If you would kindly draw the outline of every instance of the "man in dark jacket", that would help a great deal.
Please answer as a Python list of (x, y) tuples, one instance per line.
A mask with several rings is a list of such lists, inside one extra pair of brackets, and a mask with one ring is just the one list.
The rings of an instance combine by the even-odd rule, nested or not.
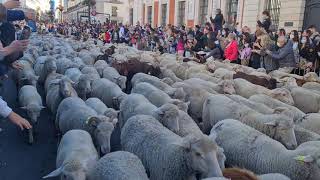
[(223, 28), (223, 25), (225, 22), (223, 15), (221, 12), (221, 9), (217, 9), (217, 11), (216, 9), (217, 13), (214, 19), (211, 17), (210, 18), (212, 24), (213, 22), (215, 29), (216, 33), (217, 32)]
[(293, 49), (292, 46), (293, 46), (292, 41), (287, 41), (286, 37), (282, 36), (281, 36), (278, 38), (277, 45), (279, 48), (277, 51), (273, 52), (272, 53), (269, 49), (265, 52), (270, 55), (275, 62), (276, 60), (279, 64), (279, 67), (284, 71), (288, 73), (292, 73), (291, 72), (296, 66)]

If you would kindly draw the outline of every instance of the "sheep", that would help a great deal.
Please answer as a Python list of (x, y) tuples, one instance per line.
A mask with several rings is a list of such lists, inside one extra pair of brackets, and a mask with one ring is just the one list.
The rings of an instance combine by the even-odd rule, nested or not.
[(88, 176), (89, 170), (98, 160), (99, 156), (94, 146), (90, 135), (86, 131), (80, 130), (69, 130), (62, 138), (58, 150), (57, 154), (56, 165), (57, 169), (42, 178), (50, 178), (60, 176), (62, 180), (63, 179), (86, 180)]
[(43, 67), (42, 68), (41, 70), (40, 68), (40, 74), (36, 74), (39, 76), (38, 82), (41, 84), (43, 84), (44, 83), (46, 79), (49, 74), (54, 73), (57, 71), (57, 66), (55, 60), (54, 62), (54, 58), (48, 57), (44, 63)]
[(302, 87), (313, 91), (318, 94), (320, 94), (320, 83), (314, 82), (309, 82), (305, 83)]
[(299, 122), (297, 122), (298, 125), (306, 129), (316, 133), (320, 135), (320, 114), (318, 113), (311, 113), (309, 114), (308, 114), (302, 118)]
[(57, 58), (56, 62), (57, 68), (57, 73), (64, 74), (65, 74), (65, 71), (70, 68), (79, 68), (80, 66), (76, 63), (72, 62), (70, 59), (66, 58)]
[(165, 78), (169, 78), (175, 82), (182, 82), (182, 80), (175, 75), (172, 70), (164, 68), (161, 68), (160, 66), (161, 73), (160, 77), (161, 79)]
[(104, 180), (108, 179), (121, 180), (148, 180), (148, 178), (144, 167), (140, 159), (135, 155), (129, 152), (122, 151), (118, 151), (116, 152), (110, 153), (102, 157), (95, 165), (92, 169), (93, 169), (90, 173), (89, 179), (87, 180)]
[(182, 82), (189, 83), (190, 85), (194, 85), (196, 84), (201, 86), (202, 88), (207, 89), (211, 89), (215, 91), (216, 92), (223, 94), (235, 94), (235, 90), (234, 86), (235, 86), (234, 82), (231, 80), (223, 80), (221, 81), (217, 84), (197, 78), (193, 78), (189, 79)]
[(89, 54), (88, 54), (84, 52), (83, 53), (81, 52), (80, 51), (79, 56), (82, 60), (84, 63), (84, 64), (89, 65), (94, 65), (95, 62), (95, 58)]
[(52, 83), (54, 84), (57, 80), (58, 79), (67, 78), (63, 75), (55, 72), (53, 72), (49, 74), (48, 75), (45, 81), (44, 86), (45, 94), (46, 94), (52, 85)]
[(260, 174), (275, 173), (275, 172), (283, 174), (294, 180), (316, 180), (320, 177), (319, 154), (319, 149), (320, 141), (313, 141), (304, 143), (294, 150), (288, 150), (280, 143), (270, 138), (258, 131), (248, 126), (241, 123), (240, 121), (227, 119), (219, 122), (212, 128), (210, 136), (215, 137), (216, 141), (225, 151), (227, 157), (227, 164), (245, 168)]
[(241, 96), (237, 95), (227, 95), (227, 97), (240, 104), (242, 104), (262, 114), (271, 114), (275, 113), (275, 110), (262, 103), (260, 103), (253, 101), (247, 99)]
[(299, 145), (306, 142), (311, 141), (320, 141), (320, 135), (316, 133), (311, 131), (304, 128), (299, 125), (295, 125), (294, 130), (297, 141), (298, 146)]
[(96, 111), (98, 115), (103, 115), (110, 118), (111, 121), (118, 121), (118, 115), (119, 111), (117, 111), (111, 108), (108, 108), (100, 99), (96, 98), (90, 98), (85, 101), (86, 105), (90, 107)]
[(160, 179), (164, 180), (173, 179), (177, 180), (196, 179), (196, 174), (199, 174), (201, 178), (212, 177), (222, 177), (222, 173), (217, 158), (217, 147), (216, 143), (206, 136), (198, 137), (194, 137), (190, 136), (182, 138), (170, 131), (151, 116), (142, 115), (138, 115), (130, 118), (121, 131), (121, 144), (124, 150), (135, 154), (140, 158), (148, 173), (150, 178), (156, 180)]
[(188, 111), (188, 107), (190, 103), (191, 102), (188, 102), (186, 103), (176, 99), (171, 99), (171, 97), (164, 92), (150, 84), (148, 83), (142, 82), (135, 85), (131, 92), (132, 93), (140, 94), (144, 96), (154, 105), (158, 107), (159, 107), (167, 103), (171, 103), (172, 104), (177, 105), (178, 108), (186, 112)]
[(27, 112), (28, 116), (32, 122), (33, 123), (37, 123), (37, 120), (39, 116), (40, 118), (40, 113), (43, 108), (45, 108), (42, 103), (42, 101), (41, 97), (34, 86), (28, 85), (24, 85), (19, 91), (19, 103), (22, 109), (25, 109)]
[(179, 130), (179, 124), (178, 120), (179, 116), (179, 111), (177, 107), (175, 105), (171, 104), (165, 104), (161, 106), (158, 108), (149, 102), (143, 95), (133, 93), (129, 95), (121, 102), (120, 106), (119, 119), (119, 124), (121, 128), (125, 125), (126, 121), (131, 117), (135, 115), (141, 114), (148, 115), (152, 116), (160, 122), (166, 127), (174, 132), (178, 132)]
[(117, 71), (117, 70), (112, 67), (105, 67), (103, 71), (103, 73), (102, 77), (108, 79), (118, 85), (121, 89), (125, 89), (126, 88), (126, 84), (127, 78), (125, 76), (121, 76)]
[(246, 98), (250, 98), (250, 96), (257, 94), (264, 94), (276, 99), (277, 99), (289, 105), (293, 105), (294, 103), (293, 97), (292, 97), (290, 92), (287, 89), (279, 88), (272, 90), (270, 90), (264, 87), (257, 85), (255, 85), (243, 79), (234, 79), (235, 84), (235, 88), (236, 94), (240, 95)]
[(208, 97), (204, 104), (203, 109), (203, 120), (204, 126), (203, 130), (206, 134), (210, 130), (212, 126), (222, 120), (230, 118), (237, 119), (245, 124), (254, 128), (276, 140), (277, 140), (283, 144), (289, 149), (296, 148), (297, 144), (296, 138), (294, 132), (294, 123), (292, 119), (285, 115), (279, 114), (266, 114), (268, 115), (261, 114), (249, 108), (234, 101), (223, 95), (213, 95)]
[(101, 78), (103, 76), (103, 72), (106, 67), (110, 67), (109, 64), (105, 63), (107, 62), (103, 60), (99, 60), (95, 62), (94, 67), (96, 69), (100, 76)]
[(317, 94), (311, 91), (304, 88), (298, 87), (291, 89), (291, 93), (296, 107), (305, 113), (316, 113), (320, 112), (320, 94)]
[(100, 76), (98, 72), (94, 67), (90, 66), (86, 66), (82, 68), (81, 71), (83, 74), (88, 74), (92, 80), (100, 79)]
[(122, 100), (125, 98), (126, 94), (123, 92), (122, 91), (119, 86), (107, 79), (101, 78), (102, 79), (97, 79), (92, 82), (92, 88), (91, 97), (96, 97), (100, 99), (103, 103), (107, 105), (107, 107), (111, 107), (115, 109), (119, 109), (119, 106)]
[(249, 100), (253, 101), (254, 102), (264, 104), (269, 107), (273, 109), (275, 109), (279, 107), (284, 107), (290, 110), (292, 115), (295, 122), (299, 120), (305, 116), (305, 113), (303, 112), (297, 108), (293, 106), (291, 106), (278, 100), (263, 94), (258, 94), (250, 97)]
[[(40, 115), (42, 109), (45, 108), (42, 104), (42, 100), (41, 97), (34, 86), (28, 85), (24, 85), (19, 91), (19, 95), (18, 100), (19, 98), (19, 103), (22, 109), (26, 110), (27, 114), (30, 119), (31, 123), (36, 124)], [(29, 139), (29, 143), (32, 144), (34, 140), (32, 128), (29, 130), (28, 131)]]
[(99, 151), (103, 154), (109, 153), (111, 149), (110, 145), (110, 141), (111, 135), (114, 129), (114, 127), (117, 122), (111, 120), (105, 116), (98, 115), (95, 110), (86, 105), (84, 101), (79, 98), (75, 97), (70, 97), (63, 100), (60, 104), (57, 111), (56, 121), (55, 122), (59, 129), (62, 134), (66, 133), (68, 131), (74, 129), (80, 129), (84, 130), (88, 132), (93, 136)]
[(83, 62), (82, 59), (78, 57), (75, 57), (71, 59), (72, 62), (78, 64), (79, 69), (81, 69), (86, 66)]
[(221, 80), (215, 77), (208, 75), (210, 74), (200, 73), (194, 73), (188, 76), (191, 78), (197, 78), (207, 81), (214, 83), (216, 83), (216, 84), (220, 82)]
[(75, 82), (75, 83), (79, 81), (79, 79), (82, 74), (82, 72), (77, 68), (70, 68), (66, 70), (64, 74), (64, 75), (70, 79), (71, 81)]
[(22, 69), (18, 70), (15, 70), (15, 71), (14, 75), (17, 83), (20, 88), (25, 85), (32, 85), (36, 87), (39, 76), (36, 76), (36, 75), (33, 69), (31, 64), (27, 61), (23, 60), (18, 60), (17, 63), (22, 66)]
[(80, 70), (76, 68), (71, 68), (67, 70), (66, 69), (65, 76), (69, 78), (73, 81), (75, 85), (74, 86), (76, 90), (79, 97), (85, 100), (86, 100), (88, 94), (90, 94), (92, 89), (91, 88), (91, 82), (92, 80), (90, 75), (88, 74), (82, 74)]
[(269, 173), (271, 174), (266, 174), (258, 176), (260, 180), (290, 180), (290, 178), (282, 174), (276, 173)]
[(232, 79), (233, 75), (234, 77), (235, 72), (229, 70), (224, 68), (219, 68), (217, 69), (216, 69), (212, 75), (214, 77), (220, 79)]
[(69, 79), (65, 78), (61, 78), (63, 79), (59, 79), (53, 80), (51, 81), (51, 85), (47, 92), (46, 97), (46, 102), (47, 106), (54, 116), (56, 114), (58, 106), (62, 100), (68, 97), (76, 97), (78, 96), (76, 92), (72, 86)]
[[(186, 94), (186, 101), (190, 102), (189, 109), (189, 113), (194, 120), (198, 123), (201, 122), (203, 107), (203, 103), (205, 102), (206, 98), (212, 94), (216, 94), (218, 93), (212, 90), (213, 89), (208, 89), (205, 90), (201, 87), (195, 84), (189, 84), (181, 82), (180, 82), (173, 84), (173, 86), (171, 87), (178, 88), (182, 88), (183, 90)], [(210, 91), (208, 92), (207, 90), (208, 90)]]
[(184, 101), (185, 99), (185, 93), (182, 88), (173, 88), (167, 84), (163, 82), (161, 82), (161, 80), (156, 77), (141, 73), (136, 73), (131, 80), (131, 84), (132, 83), (134, 87), (134, 85), (139, 83), (140, 82), (146, 82), (151, 84), (152, 85), (168, 94), (171, 98), (176, 99), (178, 99)]

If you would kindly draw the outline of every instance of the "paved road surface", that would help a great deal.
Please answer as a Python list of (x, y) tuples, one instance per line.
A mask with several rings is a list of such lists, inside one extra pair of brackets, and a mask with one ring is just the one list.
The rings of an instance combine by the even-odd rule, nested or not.
[[(0, 122), (0, 127), (2, 130), (0, 133), (0, 180), (39, 180), (51, 171), (55, 169), (55, 162), (57, 146), (57, 137), (56, 139), (53, 123), (49, 120), (50, 113), (45, 109), (42, 113), (36, 128), (35, 140), (35, 144), (31, 146), (26, 143), (27, 139), (25, 134), (6, 120)], [(12, 81), (5, 82), (4, 97), (10, 105), (12, 107), (16, 106), (16, 90)], [(14, 108), (19, 114), (23, 114), (20, 109)]]

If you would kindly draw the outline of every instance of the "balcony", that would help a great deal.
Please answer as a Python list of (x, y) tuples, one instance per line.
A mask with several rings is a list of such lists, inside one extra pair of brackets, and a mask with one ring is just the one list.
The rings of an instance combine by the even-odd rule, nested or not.
[(118, 0), (106, 0), (103, 2), (107, 3), (120, 4), (124, 4), (122, 1)]

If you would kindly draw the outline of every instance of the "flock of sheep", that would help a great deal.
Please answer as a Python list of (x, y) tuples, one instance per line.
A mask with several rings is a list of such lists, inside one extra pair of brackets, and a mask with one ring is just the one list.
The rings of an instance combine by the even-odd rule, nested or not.
[[(234, 177), (249, 176), (253, 179), (270, 180), (320, 180), (320, 80), (315, 73), (309, 73), (304, 76), (288, 74), (278, 70), (267, 74), (264, 69), (257, 69), (210, 59), (204, 65), (175, 55), (140, 51), (124, 45), (106, 46), (93, 41), (81, 42), (68, 38), (62, 38), (47, 36), (33, 36), (30, 41), (31, 45), (19, 62), (24, 68), (14, 73), (19, 89), (19, 103), (26, 112), (31, 122), (36, 123), (42, 109), (46, 106), (52, 113), (57, 131), (63, 135), (57, 151), (56, 169), (43, 178), (58, 177), (62, 179), (85, 180), (194, 180), (198, 179), (219, 180), (231, 178), (232, 174), (238, 174)], [(111, 152), (111, 135), (119, 127), (121, 131), (121, 151)], [(37, 86), (45, 90), (45, 104), (37, 91)], [(33, 132), (29, 131), (29, 142), (33, 143)]]

